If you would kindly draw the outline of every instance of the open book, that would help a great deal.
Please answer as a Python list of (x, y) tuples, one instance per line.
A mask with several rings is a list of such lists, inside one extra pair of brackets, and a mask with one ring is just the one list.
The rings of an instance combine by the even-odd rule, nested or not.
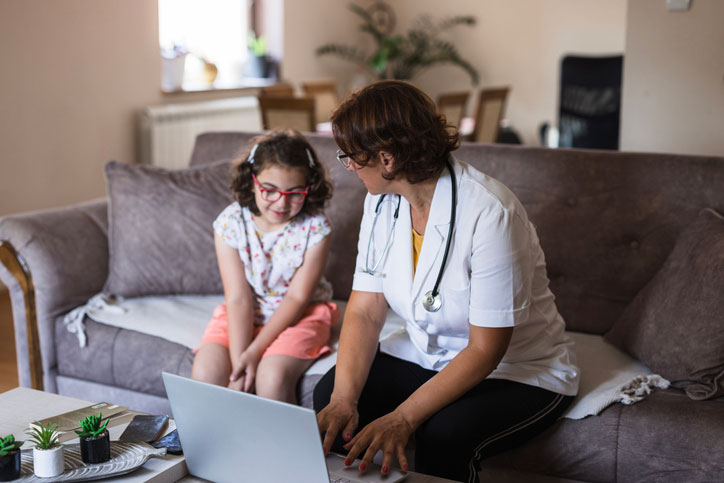
[(47, 425), (49, 422), (58, 427), (59, 437), (59, 442), (65, 442), (77, 437), (75, 430), (80, 430), (80, 425), (79, 421), (88, 416), (102, 414), (102, 420), (109, 418), (108, 428), (114, 426), (130, 421), (134, 413), (127, 411), (128, 407), (101, 402), (82, 408), (60, 414), (29, 423), (31, 428), (36, 428)]

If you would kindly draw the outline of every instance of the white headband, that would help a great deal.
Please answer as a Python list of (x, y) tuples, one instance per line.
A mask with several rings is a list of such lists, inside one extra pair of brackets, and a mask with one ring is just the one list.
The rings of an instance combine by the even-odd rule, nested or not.
[(315, 164), (314, 161), (311, 151), (307, 148), (305, 148), (309, 161), (309, 167), (312, 168), (313, 168)]
[[(252, 148), (248, 157), (248, 162), (253, 165), (254, 163), (254, 157), (259, 145), (257, 142)], [(309, 167), (312, 168), (315, 166), (315, 162), (312, 154), (309, 148), (305, 148), (306, 153), (309, 161)]]
[(252, 147), (248, 159), (249, 164), (254, 164), (254, 156), (256, 151), (258, 147), (258, 143)]

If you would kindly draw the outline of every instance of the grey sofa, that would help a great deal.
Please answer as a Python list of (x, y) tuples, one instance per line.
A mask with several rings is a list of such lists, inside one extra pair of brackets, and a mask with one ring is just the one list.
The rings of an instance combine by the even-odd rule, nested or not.
[[(578, 150), (557, 150), (467, 143), (456, 152), (456, 156), (506, 184), (520, 197), (537, 229), (546, 255), (551, 286), (569, 330), (604, 335), (663, 265), (683, 229), (707, 206), (724, 213), (724, 158)], [(10, 288), (21, 384), (90, 400), (108, 400), (155, 413), (167, 409), (160, 371), (189, 375), (193, 357), (189, 349), (161, 338), (85, 320), (89, 343), (83, 350), (63, 324), (63, 315), (101, 290), (109, 273), (107, 200), (98, 200), (65, 208), (10, 216), (0, 219), (1, 280)], [(562, 419), (529, 443), (486, 460), (480, 473), (491, 481), (582, 481), (601, 482), (682, 481), (724, 481), (724, 397), (694, 402), (680, 388), (658, 391), (633, 406), (614, 404), (596, 416), (578, 420)], [(336, 298), (346, 298), (350, 291), (364, 188), (354, 175), (343, 170), (333, 156), (336, 148), (331, 137), (309, 136), (320, 157), (329, 167), (336, 191), (328, 212), (335, 229), (326, 277), (333, 282)], [(192, 166), (232, 159), (252, 133), (210, 133), (199, 136), (191, 161)], [(301, 385), (302, 403), (307, 405), (318, 376), (305, 378)]]

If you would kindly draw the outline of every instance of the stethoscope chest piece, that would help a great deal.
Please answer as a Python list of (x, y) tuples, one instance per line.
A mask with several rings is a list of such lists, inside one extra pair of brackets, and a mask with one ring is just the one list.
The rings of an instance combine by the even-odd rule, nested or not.
[(423, 296), (422, 304), (425, 310), (429, 312), (437, 312), (441, 307), (441, 295), (438, 293), (433, 295), (433, 291), (429, 291)]

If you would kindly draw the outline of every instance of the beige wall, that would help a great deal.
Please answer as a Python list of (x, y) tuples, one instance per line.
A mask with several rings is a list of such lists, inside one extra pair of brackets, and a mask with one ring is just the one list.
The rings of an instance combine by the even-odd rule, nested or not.
[(102, 167), (109, 158), (132, 163), (135, 158), (135, 111), (143, 106), (160, 101), (160, 69), (159, 65), (156, 2), (145, 0), (1, 0), (0, 5), (0, 62), (2, 66), (0, 82), (0, 214), (46, 208), (99, 197), (105, 194)]
[[(438, 20), (452, 15), (473, 15), (479, 20), (475, 27), (457, 27), (445, 35), (458, 47), (460, 54), (477, 68), (481, 75), (481, 86), (508, 85), (512, 87), (506, 115), (527, 143), (537, 143), (537, 125), (544, 120), (556, 122), (559, 62), (564, 53), (603, 54), (624, 52), (627, 0), (389, 0), (397, 15), (397, 31), (405, 31), (420, 13), (428, 13)], [(370, 47), (366, 37), (359, 33), (357, 17), (347, 9), (347, 2), (334, 0), (286, 0), (285, 5), (285, 50), (284, 71), (286, 76), (295, 81), (338, 76), (344, 82), (350, 82), (354, 69), (352, 64), (332, 57), (316, 58), (314, 52), (316, 47), (330, 41)], [(435, 98), (441, 92), (471, 89), (469, 78), (461, 69), (443, 65), (431, 69), (413, 81)], [(361, 5), (370, 5), (372, 0), (356, 2)]]
[(110, 159), (132, 163), (137, 161), (137, 113), (143, 107), (155, 104), (196, 101), (229, 96), (229, 93), (204, 93), (163, 96), (160, 91), (161, 74), (158, 41), (158, 14), (155, 0), (0, 0), (0, 215), (65, 205), (104, 196), (103, 164)]
[(664, 0), (637, 0), (629, 2), (622, 114), (621, 149), (696, 154), (724, 155), (724, 0), (693, 0), (689, 12), (667, 12)]
[[(48, 208), (104, 196), (102, 166), (109, 158), (132, 163), (136, 156), (135, 116), (138, 109), (150, 104), (196, 100), (211, 96), (163, 97), (159, 94), (160, 72), (157, 39), (157, 6), (153, 0), (1, 0), (0, 5), (0, 201), (0, 214)], [(507, 115), (527, 143), (535, 143), (538, 122), (555, 120), (558, 64), (563, 52), (607, 53), (626, 50), (623, 148), (663, 151), (722, 152), (721, 138), (722, 124), (722, 31), (719, 20), (724, 17), (724, 3), (719, 0), (695, 0), (689, 13), (675, 14), (663, 12), (664, 0), (639, 0), (628, 3), (624, 0), (390, 0), (397, 13), (399, 28), (406, 28), (418, 12), (428, 12), (437, 18), (457, 14), (474, 14), (480, 23), (472, 29), (459, 28), (450, 32), (461, 53), (481, 71), (482, 85), (510, 84), (512, 88)], [(346, 87), (356, 74), (352, 64), (332, 58), (316, 58), (314, 48), (328, 41), (359, 43), (364, 37), (357, 30), (358, 22), (343, 0), (272, 0), (283, 9), (284, 76), (294, 81), (335, 77)], [(463, 71), (450, 67), (438, 67), (418, 77), (416, 83), (431, 94), (471, 87)], [(368, 6), (372, 0), (358, 0)]]

